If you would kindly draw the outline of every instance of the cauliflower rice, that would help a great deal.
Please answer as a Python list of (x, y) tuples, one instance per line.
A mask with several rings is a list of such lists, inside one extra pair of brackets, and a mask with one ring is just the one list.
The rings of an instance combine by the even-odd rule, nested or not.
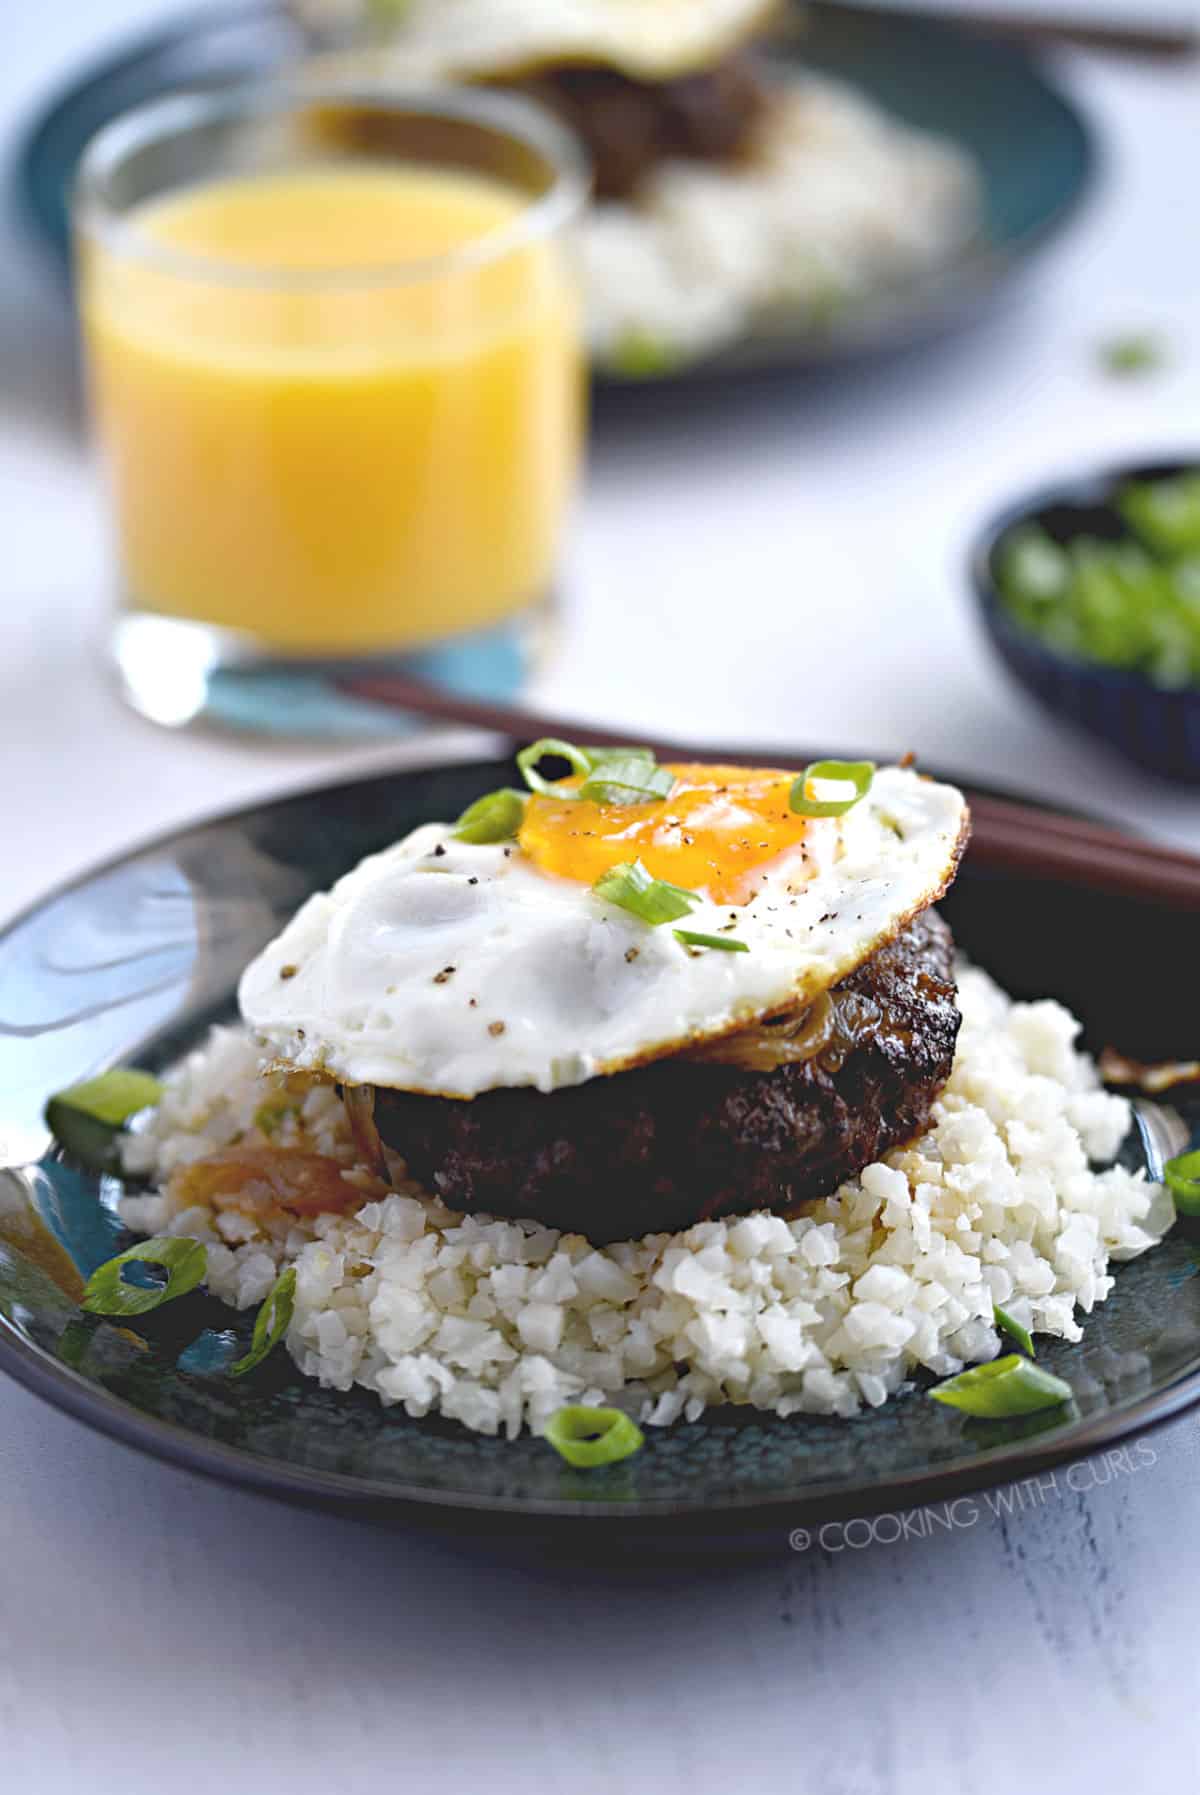
[(698, 357), (774, 314), (814, 322), (946, 266), (979, 233), (981, 209), (978, 176), (971, 159), (955, 145), (910, 128), (848, 85), (809, 73), (778, 95), (760, 132), (752, 162), (728, 166), (675, 158), (658, 166), (642, 181), (633, 202), (606, 201), (593, 207), (580, 234), (589, 337), (594, 354), (617, 367), (655, 351), (662, 360)]
[(943, 1377), (1001, 1350), (991, 1316), (996, 1302), (1032, 1331), (1079, 1340), (1080, 1319), (1112, 1291), (1111, 1261), (1133, 1258), (1158, 1242), (1173, 1218), (1163, 1189), (1119, 1167), (1096, 1171), (1089, 1162), (1112, 1161), (1131, 1121), (1127, 1102), (1102, 1090), (1092, 1062), (1073, 1048), (1080, 1026), (1058, 1002), (1014, 1003), (979, 970), (962, 969), (958, 995), (963, 1021), (953, 1073), (925, 1133), (792, 1221), (766, 1211), (602, 1248), (538, 1225), (456, 1215), (397, 1175), (392, 1192), (359, 1167), (340, 1100), (329, 1085), (295, 1096), (275, 1076), (260, 1076), (257, 1049), (244, 1028), (220, 1028), (169, 1075), (162, 1102), (124, 1146), (126, 1170), (164, 1184), (174, 1170), (236, 1141), (300, 1146), (338, 1158), (366, 1199), (356, 1213), (303, 1220), (230, 1208), (183, 1208), (165, 1192), (124, 1197), (121, 1217), (134, 1231), (192, 1236), (208, 1242), (209, 1290), (238, 1309), (261, 1303), (282, 1267), (297, 1266), (296, 1306), (286, 1344), (302, 1373), (340, 1391), (358, 1384), (416, 1417), (437, 1411), (483, 1433), (538, 1431), (564, 1402), (614, 1402), (650, 1426), (697, 1419), (713, 1403), (845, 1417), (884, 1403), (921, 1367)]

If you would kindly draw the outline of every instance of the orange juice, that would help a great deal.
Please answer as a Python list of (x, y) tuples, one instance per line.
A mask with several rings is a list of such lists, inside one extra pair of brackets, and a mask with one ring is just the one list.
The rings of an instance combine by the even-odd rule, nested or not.
[(82, 308), (99, 432), (113, 490), (127, 601), (138, 609), (247, 632), (283, 654), (354, 653), (413, 647), (498, 623), (544, 596), (551, 578), (559, 528), (576, 469), (582, 392), (575, 297), (555, 242), (521, 240), (518, 218), (529, 199), (490, 177), (414, 165), (362, 162), (216, 179), (134, 207), (115, 240), (83, 237)]

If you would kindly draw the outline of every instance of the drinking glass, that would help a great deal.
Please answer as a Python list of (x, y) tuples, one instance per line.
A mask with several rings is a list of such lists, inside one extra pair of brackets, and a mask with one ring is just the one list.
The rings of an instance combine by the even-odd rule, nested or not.
[(95, 137), (81, 165), (76, 208), (79, 297), (92, 407), (111, 503), (120, 594), (109, 644), (125, 698), (145, 716), (172, 726), (202, 718), (265, 732), (350, 733), (395, 728), (397, 715), (376, 702), (390, 675), (421, 676), (488, 698), (512, 696), (541, 643), (579, 458), (585, 387), (570, 233), (588, 194), (585, 164), (573, 138), (549, 116), (520, 99), (468, 89), (419, 93), (295, 82), (284, 89), (230, 90), (169, 98), (124, 116)]

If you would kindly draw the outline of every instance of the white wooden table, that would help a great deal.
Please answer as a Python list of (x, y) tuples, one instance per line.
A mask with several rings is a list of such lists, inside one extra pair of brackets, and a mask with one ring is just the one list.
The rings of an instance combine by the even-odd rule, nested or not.
[[(499, 1568), (406, 1538), (284, 1509), (133, 1457), (0, 1382), (0, 1778), (5, 1789), (76, 1795), (119, 1787), (131, 1795), (459, 1792), (812, 1790), (818, 1795), (1013, 1795), (1194, 1786), (1200, 1763), (1196, 1637), (1196, 1421), (1177, 1423), (1120, 1464), (1059, 1472), (1053, 1484), (966, 1506), (953, 1533), (886, 1543), (842, 1536), (752, 1568), (607, 1578)], [(963, 545), (979, 516), (1014, 490), (1079, 462), (1200, 445), (1200, 244), (1193, 188), (1200, 144), (1200, 76), (1194, 68), (1076, 57), (1062, 69), (1104, 129), (1108, 167), (1090, 207), (1017, 304), (973, 334), (843, 383), (734, 390), (702, 407), (675, 402), (604, 420), (570, 555), (564, 650), (540, 695), (550, 703), (658, 731), (918, 751), (966, 773), (1110, 811), (1170, 839), (1200, 847), (1200, 799), (1150, 782), (1060, 731), (1009, 689), (976, 635), (962, 579)], [(45, 274), (8, 236), (0, 240), (0, 726), (7, 842), (0, 907), (8, 912), (59, 877), (161, 826), (409, 751), (286, 749), (162, 735), (123, 713), (96, 670), (105, 585), (103, 536), (75, 412), (67, 321)], [(0, 17), (0, 113), (6, 138), (38, 91), (113, 32), (160, 16), (153, 0), (43, 0)], [(1154, 379), (1117, 383), (1099, 373), (1096, 344), (1144, 325), (1165, 333), (1172, 364)]]

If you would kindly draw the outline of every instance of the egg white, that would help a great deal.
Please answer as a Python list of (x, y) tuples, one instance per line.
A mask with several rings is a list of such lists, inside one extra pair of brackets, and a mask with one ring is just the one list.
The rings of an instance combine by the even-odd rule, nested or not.
[[(739, 908), (702, 899), (686, 919), (654, 928), (604, 901), (585, 884), (545, 875), (513, 844), (474, 846), (455, 840), (451, 823), (426, 825), (307, 901), (288, 926), (247, 968), (238, 990), (242, 1013), (275, 1061), (359, 1083), (466, 1098), (498, 1086), (531, 1086), (549, 1092), (711, 1039), (816, 995), (843, 978), (949, 886), (965, 841), (968, 811), (959, 791), (893, 767), (878, 772), (867, 797), (844, 816), (810, 824), (804, 848), (818, 872), (797, 887), (798, 856), (783, 857), (764, 873), (755, 899)], [(743, 940), (748, 953), (687, 949), (673, 935), (676, 927)]]
[(558, 61), (607, 64), (641, 80), (663, 80), (716, 64), (766, 23), (778, 0), (562, 0), (439, 0), (410, 0), (385, 56), (391, 72), (409, 79), (458, 79), (519, 73)]

